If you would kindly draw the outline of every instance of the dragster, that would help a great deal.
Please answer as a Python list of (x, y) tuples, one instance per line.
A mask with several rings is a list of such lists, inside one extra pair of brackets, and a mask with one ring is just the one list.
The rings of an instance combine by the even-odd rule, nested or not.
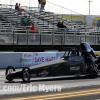
[(41, 64), (29, 67), (25, 67), (19, 70), (15, 71), (15, 68), (12, 66), (8, 66), (5, 73), (6, 74), (6, 78), (8, 81), (12, 81), (14, 79), (20, 79), (20, 78), (25, 82), (29, 82), (30, 80), (30, 78), (45, 77), (51, 77), (60, 76), (75, 75), (73, 76), (82, 75), (98, 75), (100, 68), (100, 59), (99, 55), (96, 55), (93, 50), (88, 43), (84, 42), (80, 44), (80, 50), (73, 48), (75, 49), (71, 49), (65, 50), (65, 52), (63, 56), (58, 58), (57, 60), (51, 61)]

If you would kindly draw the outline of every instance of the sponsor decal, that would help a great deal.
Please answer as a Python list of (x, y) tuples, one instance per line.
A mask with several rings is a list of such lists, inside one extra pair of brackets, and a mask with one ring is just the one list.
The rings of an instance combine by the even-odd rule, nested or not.
[[(63, 19), (64, 18), (67, 18), (67, 20), (70, 20), (75, 23), (79, 25), (87, 25), (87, 20), (85, 16), (75, 15), (76, 16), (72, 15), (72, 16), (65, 14), (67, 15), (63, 15)], [(60, 18), (62, 17), (62, 15), (54, 15), (57, 16)]]
[(95, 17), (93, 20), (92, 25), (95, 26), (100, 27), (100, 17)]
[(100, 20), (97, 21), (97, 26), (100, 27)]
[(30, 59), (25, 59), (21, 58), (21, 62), (30, 62), (32, 60)]
[(34, 65), (35, 65), (47, 62), (51, 61), (56, 60), (56, 53), (46, 53), (48, 54), (42, 53), (34, 53)]
[(32, 55), (30, 54), (24, 54), (24, 58), (28, 57), (32, 57)]
[(72, 21), (75, 23), (79, 25), (83, 25), (83, 21)]
[(31, 77), (36, 77), (38, 75), (36, 74), (31, 74)]
[(28, 67), (32, 66), (33, 57), (33, 53), (23, 53), (22, 56), (21, 60), (22, 66), (23, 67)]
[(51, 61), (56, 60), (56, 53), (22, 53), (22, 57), (20, 59), (21, 63), (21, 67), (28, 67), (36, 65), (47, 62)]
[(47, 76), (49, 72), (48, 72), (45, 70), (41, 72), (40, 71), (39, 75), (45, 77), (43, 76)]
[(80, 67), (78, 66), (73, 67), (75, 66), (71, 67), (70, 66), (70, 71), (79, 71), (80, 69)]

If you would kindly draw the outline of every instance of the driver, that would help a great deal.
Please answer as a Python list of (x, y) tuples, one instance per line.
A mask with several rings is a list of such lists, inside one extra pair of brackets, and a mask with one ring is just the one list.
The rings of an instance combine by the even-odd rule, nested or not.
[(76, 52), (74, 51), (72, 51), (70, 55), (71, 56), (77, 56)]

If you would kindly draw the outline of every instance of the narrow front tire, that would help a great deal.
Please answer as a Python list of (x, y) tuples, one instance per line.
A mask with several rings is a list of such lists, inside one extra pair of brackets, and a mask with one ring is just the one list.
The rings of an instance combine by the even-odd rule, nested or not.
[(29, 82), (30, 80), (31, 75), (30, 68), (28, 67), (24, 67), (22, 70), (22, 78), (23, 82)]

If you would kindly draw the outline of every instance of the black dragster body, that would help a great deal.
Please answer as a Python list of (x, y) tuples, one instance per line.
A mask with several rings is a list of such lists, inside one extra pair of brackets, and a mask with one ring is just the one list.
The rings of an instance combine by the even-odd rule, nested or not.
[(52, 61), (37, 65), (30, 67), (25, 67), (21, 70), (19, 70), (15, 71), (15, 68), (12, 66), (8, 66), (8, 68), (6, 70), (6, 79), (10, 81), (14, 80), (12, 79), (22, 78), (23, 81), (28, 81), (31, 79), (29, 78), (42, 77), (58, 76), (73, 75), (83, 75), (94, 74), (98, 74), (98, 72), (100, 68), (100, 63), (99, 65), (100, 59), (100, 57), (97, 55), (95, 55), (92, 49), (88, 43), (81, 43), (80, 46), (80, 50), (74, 49), (72, 49), (66, 50), (64, 56), (59, 58), (56, 60)]

